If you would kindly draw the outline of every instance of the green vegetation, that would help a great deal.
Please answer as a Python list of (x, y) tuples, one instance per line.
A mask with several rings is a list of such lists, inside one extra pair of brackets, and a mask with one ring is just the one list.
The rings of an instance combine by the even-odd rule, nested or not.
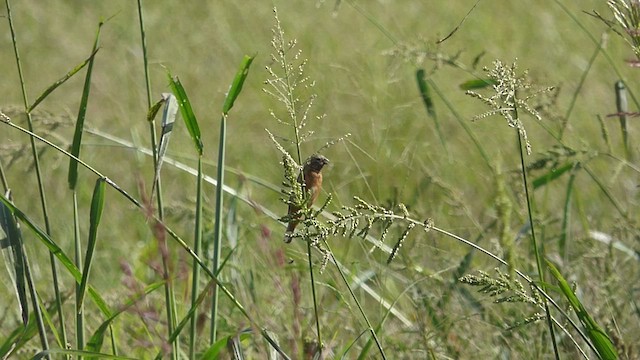
[[(633, 1), (460, 2), (311, 1), (298, 3), (272, 2), (51, 1), (35, 4), (7, 0), (2, 14), (0, 112), (0, 246), (5, 264), (0, 301), (0, 358), (311, 359), (315, 358), (542, 359), (637, 359), (640, 355), (639, 220), (640, 186), (637, 82), (640, 36), (640, 5)], [(317, 152), (331, 160), (322, 170), (324, 184), (316, 201), (302, 165)], [(288, 221), (298, 222), (295, 232), (282, 239)]]

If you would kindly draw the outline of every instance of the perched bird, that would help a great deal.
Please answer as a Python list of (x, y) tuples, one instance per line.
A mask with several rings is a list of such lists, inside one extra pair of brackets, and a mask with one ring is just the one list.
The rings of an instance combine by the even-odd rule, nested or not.
[[(315, 201), (320, 193), (323, 179), (321, 171), (324, 166), (330, 162), (326, 157), (317, 154), (313, 154), (305, 162), (302, 172), (297, 180), (301, 184), (303, 184), (303, 193), (308, 194), (307, 205), (309, 208)], [(294, 217), (289, 221), (284, 240), (288, 243), (292, 240), (291, 236), (295, 228), (299, 222), (299, 216), (294, 216), (301, 208), (293, 204), (289, 204), (288, 215)], [(302, 181), (304, 177), (304, 184)]]

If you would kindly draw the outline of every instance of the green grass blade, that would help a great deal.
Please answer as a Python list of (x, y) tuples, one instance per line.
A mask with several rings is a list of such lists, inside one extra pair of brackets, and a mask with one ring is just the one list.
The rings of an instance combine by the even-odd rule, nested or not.
[(568, 261), (568, 247), (567, 240), (570, 236), (570, 231), (571, 207), (571, 202), (576, 175), (575, 171), (572, 171), (567, 185), (566, 193), (563, 212), (562, 225), (562, 229), (559, 241), (559, 246), (560, 254), (563, 260)]
[(93, 256), (97, 240), (97, 232), (104, 206), (106, 184), (103, 178), (98, 178), (95, 185), (91, 204), (90, 217), (89, 237), (86, 254), (84, 261), (84, 267), (80, 284), (79, 297), (76, 310), (80, 311), (83, 303), (93, 258)]
[(99, 48), (95, 48), (91, 55), (81, 63), (79, 64), (58, 80), (46, 89), (34, 102), (28, 109), (29, 112), (32, 112), (47, 96), (77, 73), (92, 61), (97, 52), (98, 52)]
[(433, 119), (436, 131), (440, 142), (448, 153), (448, 150), (446, 145), (445, 138), (442, 132), (433, 101), (430, 91), (429, 86), (426, 80), (425, 73), (424, 69), (418, 69), (416, 72), (416, 79), (418, 86), (419, 91), (427, 112), (429, 116)]
[[(4, 338), (2, 343), (0, 345), (0, 359), (8, 359), (10, 355), (18, 351), (38, 333), (35, 314), (31, 311), (27, 324), (24, 326), (20, 325)], [(58, 307), (56, 303), (52, 303), (45, 311), (52, 316), (56, 314)], [(62, 301), (66, 300), (66, 298)]]
[[(29, 228), (58, 259), (68, 271), (70, 275), (74, 278), (76, 282), (80, 283), (82, 275), (73, 262), (51, 238), (25, 214), (11, 203), (7, 198), (0, 194), (0, 201), (22, 222)], [(88, 291), (91, 298), (104, 315), (110, 316), (111, 312), (104, 300), (92, 287), (89, 287)]]
[(185, 90), (178, 77), (173, 77), (168, 71), (168, 75), (171, 89), (176, 97), (180, 108), (181, 114), (190, 135), (193, 141), (198, 154), (202, 156), (203, 150), (203, 144), (201, 138), (201, 134), (196, 117), (193, 111), (192, 107)]
[(548, 260), (546, 262), (549, 269), (558, 282), (560, 289), (573, 308), (576, 314), (592, 343), (596, 349), (601, 359), (609, 360), (609, 359), (613, 360), (618, 358), (617, 352), (611, 340), (603, 329), (593, 319), (589, 314), (571, 288), (569, 284), (556, 267)]
[(222, 110), (223, 114), (227, 115), (230, 110), (233, 106), (235, 101), (242, 89), (245, 80), (248, 75), (249, 68), (256, 55), (252, 56), (245, 55), (243, 59), (239, 69), (227, 94)]
[[(215, 214), (212, 267), (212, 272), (217, 275), (220, 270), (220, 263), (222, 243), (223, 211), (223, 203), (224, 199), (223, 192), (224, 185), (226, 129), (227, 113), (232, 107), (242, 88), (244, 82), (248, 74), (249, 68), (254, 58), (250, 56), (245, 55), (242, 61), (239, 69), (235, 76), (232, 84), (223, 106), (223, 114), (220, 120), (219, 148), (218, 152), (217, 173), (216, 200)], [(210, 344), (216, 343), (216, 339), (218, 316), (218, 291), (214, 291), (211, 307), (211, 315)]]
[(466, 81), (459, 85), (459, 89), (467, 91), (468, 90), (475, 90), (480, 89), (498, 84), (495, 80), (491, 79), (474, 79), (472, 80)]
[(6, 266), (14, 271), (10, 273), (11, 280), (14, 286), (20, 307), (23, 324), (26, 325), (29, 318), (29, 310), (25, 280), (25, 266), (23, 252), (23, 244), (22, 237), (15, 219), (10, 210), (4, 203), (0, 203), (0, 226), (3, 233), (0, 233), (0, 249), (7, 254), (5, 261), (10, 263)]
[(421, 97), (425, 105), (427, 112), (431, 117), (436, 118), (436, 114), (435, 109), (431, 95), (429, 90), (428, 85), (425, 79), (425, 73), (424, 69), (418, 69), (416, 72), (416, 78)]
[[(75, 157), (79, 157), (85, 118), (91, 85), (91, 78), (95, 57), (91, 57), (88, 63), (84, 86), (77, 118), (76, 123), (72, 146), (70, 151)], [(75, 189), (78, 175), (78, 163), (72, 157), (70, 159), (68, 178), (69, 188), (71, 189)], [(100, 32), (103, 22), (99, 22), (98, 28), (92, 51), (94, 54), (98, 48)]]
[(555, 167), (547, 172), (546, 174), (540, 176), (532, 181), (533, 188), (536, 189), (546, 185), (562, 176), (562, 175), (576, 167), (576, 163), (570, 162), (559, 167)]

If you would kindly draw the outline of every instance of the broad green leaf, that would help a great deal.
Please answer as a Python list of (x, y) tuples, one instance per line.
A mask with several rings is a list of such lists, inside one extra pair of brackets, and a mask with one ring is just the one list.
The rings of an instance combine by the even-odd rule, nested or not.
[(231, 108), (232, 108), (235, 101), (242, 89), (243, 84), (247, 76), (248, 76), (249, 68), (256, 55), (252, 56), (245, 55), (242, 62), (240, 67), (227, 94), (222, 110), (223, 114), (227, 115)]

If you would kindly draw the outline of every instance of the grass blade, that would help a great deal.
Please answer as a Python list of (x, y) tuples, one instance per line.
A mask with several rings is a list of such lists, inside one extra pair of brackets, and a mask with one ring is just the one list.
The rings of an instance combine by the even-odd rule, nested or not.
[[(29, 318), (29, 311), (25, 280), (25, 266), (23, 252), (23, 246), (22, 237), (15, 219), (10, 210), (4, 203), (0, 203), (0, 226), (3, 233), (0, 233), (0, 249), (6, 254), (5, 259), (12, 283), (17, 296), (20, 307), (23, 324), (26, 326)], [(8, 250), (4, 250), (6, 247)]]
[(448, 153), (448, 150), (446, 145), (445, 138), (440, 127), (440, 126), (433, 101), (428, 84), (426, 80), (425, 73), (424, 69), (419, 69), (416, 73), (416, 79), (418, 86), (419, 91), (427, 112), (429, 116), (433, 119), (437, 134), (440, 142)]
[[(226, 141), (226, 125), (228, 111), (231, 109), (242, 88), (243, 83), (248, 75), (249, 68), (254, 58), (250, 56), (245, 55), (242, 61), (239, 69), (235, 76), (228, 94), (223, 106), (223, 114), (220, 120), (220, 129), (218, 153), (215, 218), (213, 248), (212, 271), (217, 276), (220, 270), (220, 263), (222, 243), (223, 212), (224, 190), (225, 155)], [(218, 317), (218, 291), (214, 290), (211, 308), (210, 344), (216, 343), (216, 337)]]
[(552, 181), (560, 177), (565, 173), (573, 169), (579, 165), (573, 162), (570, 162), (559, 167), (555, 167), (545, 174), (540, 176), (532, 181), (533, 188), (536, 189), (540, 187), (544, 186), (548, 184)]
[(202, 155), (203, 151), (203, 144), (201, 139), (201, 135), (197, 120), (193, 111), (192, 107), (185, 90), (178, 77), (173, 77), (168, 71), (168, 75), (171, 89), (176, 97), (179, 105), (182, 117), (199, 155)]
[(467, 91), (468, 90), (475, 90), (480, 89), (498, 84), (495, 80), (491, 79), (474, 79), (465, 82), (459, 85), (459, 89)]
[[(85, 118), (88, 101), (91, 85), (91, 78), (93, 67), (95, 57), (91, 57), (87, 69), (84, 86), (77, 118), (73, 141), (70, 153), (76, 157), (79, 157)], [(68, 176), (69, 188), (74, 189), (77, 182), (78, 163), (72, 158), (70, 158), (69, 171)], [(99, 39), (101, 28), (104, 23), (100, 21), (98, 28), (92, 51), (95, 53), (99, 43)]]
[(91, 267), (95, 248), (97, 240), (97, 232), (104, 206), (104, 196), (106, 185), (104, 179), (98, 178), (95, 185), (91, 204), (90, 217), (89, 237), (88, 242), (81, 282), (80, 281), (79, 297), (76, 310), (80, 311), (82, 307)]
[(617, 359), (618, 357), (615, 347), (603, 328), (601, 328), (589, 314), (571, 288), (569, 284), (556, 267), (551, 262), (547, 260), (547, 266), (552, 274), (558, 282), (560, 289), (570, 303), (593, 345), (596, 349), (601, 359), (609, 360), (610, 359)]
[(92, 61), (97, 52), (98, 52), (99, 48), (94, 48), (94, 50), (90, 56), (71, 70), (66, 74), (46, 89), (34, 102), (28, 109), (29, 112), (31, 112), (51, 93), (57, 88), (63, 84), (82, 69), (88, 64)]
[[(435, 109), (432, 98), (429, 91), (428, 85), (425, 79), (425, 73), (424, 69), (419, 69), (416, 73), (416, 78), (421, 97), (425, 105), (427, 112), (432, 118), (436, 119), (436, 114)], [(440, 131), (438, 125), (436, 128)]]
[[(7, 198), (0, 194), (0, 201), (12, 212), (14, 216), (26, 225), (34, 233), (62, 264), (77, 283), (80, 283), (82, 276), (80, 272), (73, 262), (51, 238), (25, 214), (11, 203)], [(91, 287), (89, 287), (88, 291), (91, 298), (104, 315), (110, 316), (111, 312), (103, 298)]]
[(576, 177), (576, 172), (572, 170), (567, 186), (566, 193), (563, 212), (562, 225), (562, 229), (559, 241), (559, 249), (563, 260), (568, 261), (568, 252), (567, 239), (570, 238), (570, 225), (569, 227), (571, 216), (571, 202), (573, 191), (574, 185), (574, 181)]
[(243, 59), (239, 69), (235, 77), (224, 102), (222, 110), (223, 114), (228, 114), (234, 103), (236, 99), (241, 91), (245, 80), (248, 75), (249, 68), (256, 55), (252, 56), (245, 55)]

